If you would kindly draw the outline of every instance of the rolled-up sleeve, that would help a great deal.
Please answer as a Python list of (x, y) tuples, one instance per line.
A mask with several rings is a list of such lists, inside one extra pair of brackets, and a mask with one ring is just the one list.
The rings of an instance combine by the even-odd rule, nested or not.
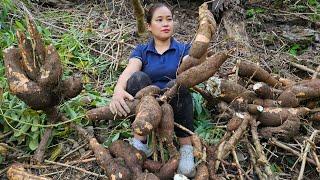
[(129, 61), (131, 58), (136, 58), (141, 60), (143, 63), (143, 59), (142, 56), (143, 50), (141, 45), (140, 45), (136, 46), (136, 47), (131, 53), (129, 57)]

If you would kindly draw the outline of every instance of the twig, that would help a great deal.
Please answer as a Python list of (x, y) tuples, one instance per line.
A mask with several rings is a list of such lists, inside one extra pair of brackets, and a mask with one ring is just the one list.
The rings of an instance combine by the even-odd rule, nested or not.
[(52, 161), (46, 160), (43, 161), (46, 163), (47, 163), (61, 166), (75, 169), (84, 173), (92, 175), (98, 177), (102, 178), (106, 178), (106, 176), (104, 175), (99, 175), (99, 174), (88, 171), (82, 168), (77, 167), (70, 165), (62, 163)]
[(252, 164), (254, 168), (255, 173), (258, 175), (259, 179), (268, 179), (264, 173), (262, 173), (262, 172), (258, 165), (257, 164), (256, 158), (254, 154), (254, 151), (252, 150), (252, 146), (248, 139), (246, 138), (245, 138), (247, 149), (250, 156), (250, 159)]
[(158, 156), (157, 149), (156, 145), (157, 147), (157, 139), (155, 133), (155, 131), (152, 131), (152, 136), (151, 134), (152, 139), (152, 143), (151, 147), (152, 145), (153, 155), (153, 159), (154, 161), (158, 161)]
[(192, 135), (196, 134), (185, 127), (175, 122), (174, 121), (174, 125), (181, 129), (185, 131), (191, 135)]
[(239, 75), (239, 68), (241, 61), (241, 59), (238, 59), (236, 63), (235, 77), (235, 83), (238, 83)]
[(61, 173), (65, 172), (65, 170), (60, 170), (62, 171), (57, 171), (45, 174), (41, 174), (40, 177), (46, 177), (50, 176)]
[(235, 149), (231, 149), (233, 150), (231, 151), (236, 165), (238, 170), (240, 180), (243, 180), (244, 178), (242, 174), (241, 169), (238, 167), (241, 167), (236, 153)]
[(316, 74), (316, 71), (313, 70), (303, 65), (290, 61), (288, 61), (291, 65), (304, 71), (314, 74)]
[[(299, 173), (298, 180), (302, 180), (304, 172), (306, 161), (307, 155), (310, 150), (310, 144), (307, 140), (305, 143), (305, 147), (302, 157), (302, 161), (301, 168)], [(314, 137), (320, 132), (319, 130), (317, 130), (313, 131), (313, 132), (308, 140), (311, 141), (313, 141)]]
[(159, 150), (160, 148), (159, 152), (160, 150), (161, 163), (165, 163), (164, 150), (163, 143), (160, 139), (159, 144)]
[(320, 71), (320, 64), (315, 71), (312, 77), (312, 79), (316, 79)]
[(67, 162), (64, 164), (70, 164), (68, 165), (81, 163), (86, 163), (94, 161), (96, 161), (96, 159), (94, 156), (93, 158), (83, 159), (72, 161)]
[(4, 143), (0, 143), (0, 146), (2, 146), (8, 149), (10, 149), (17, 152), (24, 153), (25, 153), (25, 152), (14, 147), (12, 147)]
[(244, 168), (241, 168), (240, 164), (230, 163), (224, 160), (220, 159), (220, 161), (224, 164), (228, 165), (229, 166), (234, 166), (244, 174), (248, 180), (252, 180), (252, 178), (250, 178), (247, 174), (243, 169)]
[(318, 168), (316, 168), (319, 173), (320, 171), (320, 164), (319, 159), (314, 149), (311, 150), (312, 154), (312, 155), (316, 163), (317, 167)]
[(4, 173), (10, 168), (8, 167), (5, 168), (1, 170), (0, 171), (0, 176)]
[[(40, 169), (50, 169), (57, 168), (57, 164), (56, 166), (48, 165), (39, 165), (27, 164), (23, 164), (24, 169), (25, 168)], [(96, 159), (94, 156), (93, 158), (83, 159), (72, 161), (67, 162), (64, 164), (70, 165), (82, 163), (86, 163), (94, 161), (96, 161)]]
[(86, 143), (82, 144), (81, 146), (79, 146), (73, 150), (69, 152), (62, 157), (61, 156), (61, 160), (62, 160), (71, 154), (77, 151), (86, 145), (88, 144)]
[(251, 130), (252, 138), (256, 151), (257, 155), (259, 158), (257, 160), (258, 162), (263, 164), (264, 168), (265, 171), (268, 177), (268, 179), (273, 179), (275, 178), (272, 171), (269, 163), (266, 157), (262, 147), (260, 143), (257, 131), (257, 126), (256, 119), (254, 118), (252, 118), (251, 122), (250, 120), (251, 126)]
[[(5, 138), (13, 133), (13, 131), (10, 131), (4, 134), (1, 134), (0, 137), (0, 139), (4, 139)], [(0, 99), (0, 101), (1, 101), (1, 100)]]
[[(274, 138), (271, 138), (269, 141), (270, 144), (275, 145), (278, 147), (279, 147), (287, 151), (300, 158), (300, 153), (297, 151), (289, 147), (281, 142)], [(316, 162), (313, 160), (307, 157), (307, 161), (312, 164), (315, 165), (316, 165)]]
[[(43, 135), (38, 147), (33, 157), (33, 162), (35, 163), (39, 163), (43, 162), (45, 151), (47, 147), (49, 139), (50, 138), (52, 133), (53, 127), (48, 127), (50, 128), (46, 128), (44, 135)], [(51, 108), (45, 111), (46, 114), (48, 118), (48, 124), (51, 124), (55, 122), (59, 119), (59, 111), (56, 106)]]

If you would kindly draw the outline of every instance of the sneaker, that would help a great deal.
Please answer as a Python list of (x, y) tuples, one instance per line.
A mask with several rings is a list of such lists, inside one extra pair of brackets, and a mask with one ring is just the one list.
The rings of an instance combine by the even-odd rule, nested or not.
[(193, 150), (193, 146), (191, 145), (182, 145), (180, 149), (180, 159), (177, 173), (182, 174), (190, 178), (195, 176), (196, 173), (194, 159)]
[(149, 157), (151, 156), (153, 152), (152, 149), (149, 148), (148, 145), (143, 143), (139, 140), (135, 138), (130, 138), (129, 140), (129, 144), (130, 144), (135, 147), (135, 148), (144, 152), (148, 158)]

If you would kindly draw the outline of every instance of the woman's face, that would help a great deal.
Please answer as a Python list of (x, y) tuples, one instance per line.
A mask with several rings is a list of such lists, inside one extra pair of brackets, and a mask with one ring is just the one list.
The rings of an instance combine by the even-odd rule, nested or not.
[(173, 32), (173, 20), (171, 11), (168, 8), (164, 6), (158, 8), (154, 11), (152, 19), (150, 24), (148, 24), (148, 30), (152, 33), (154, 37), (160, 40), (166, 40), (172, 36)]

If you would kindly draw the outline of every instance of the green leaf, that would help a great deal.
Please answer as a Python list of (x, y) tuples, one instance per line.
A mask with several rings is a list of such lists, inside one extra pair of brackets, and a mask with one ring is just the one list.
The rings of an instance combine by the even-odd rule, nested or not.
[(61, 155), (63, 147), (63, 144), (58, 144), (53, 150), (49, 159), (50, 161), (54, 161)]
[(15, 21), (16, 28), (21, 31), (25, 31), (26, 30), (24, 26), (23, 26), (21, 22), (17, 21)]
[(31, 131), (33, 132), (38, 131), (39, 127), (36, 125), (39, 125), (39, 119), (40, 118), (37, 117), (33, 118), (33, 124), (37, 126), (32, 126)]
[(299, 44), (295, 44), (292, 46), (291, 47), (289, 51), (290, 54), (296, 56), (298, 51), (301, 47)]
[[(39, 144), (39, 134), (34, 137), (32, 137), (29, 143), (29, 146), (30, 150), (34, 151), (35, 150), (36, 150)], [(34, 136), (36, 134), (35, 132)]]
[(120, 135), (120, 133), (116, 133), (113, 137), (111, 141), (113, 142), (119, 139)]
[(66, 112), (69, 116), (71, 119), (78, 117), (77, 116), (76, 112), (70, 107), (71, 106), (67, 104), (66, 107)]

